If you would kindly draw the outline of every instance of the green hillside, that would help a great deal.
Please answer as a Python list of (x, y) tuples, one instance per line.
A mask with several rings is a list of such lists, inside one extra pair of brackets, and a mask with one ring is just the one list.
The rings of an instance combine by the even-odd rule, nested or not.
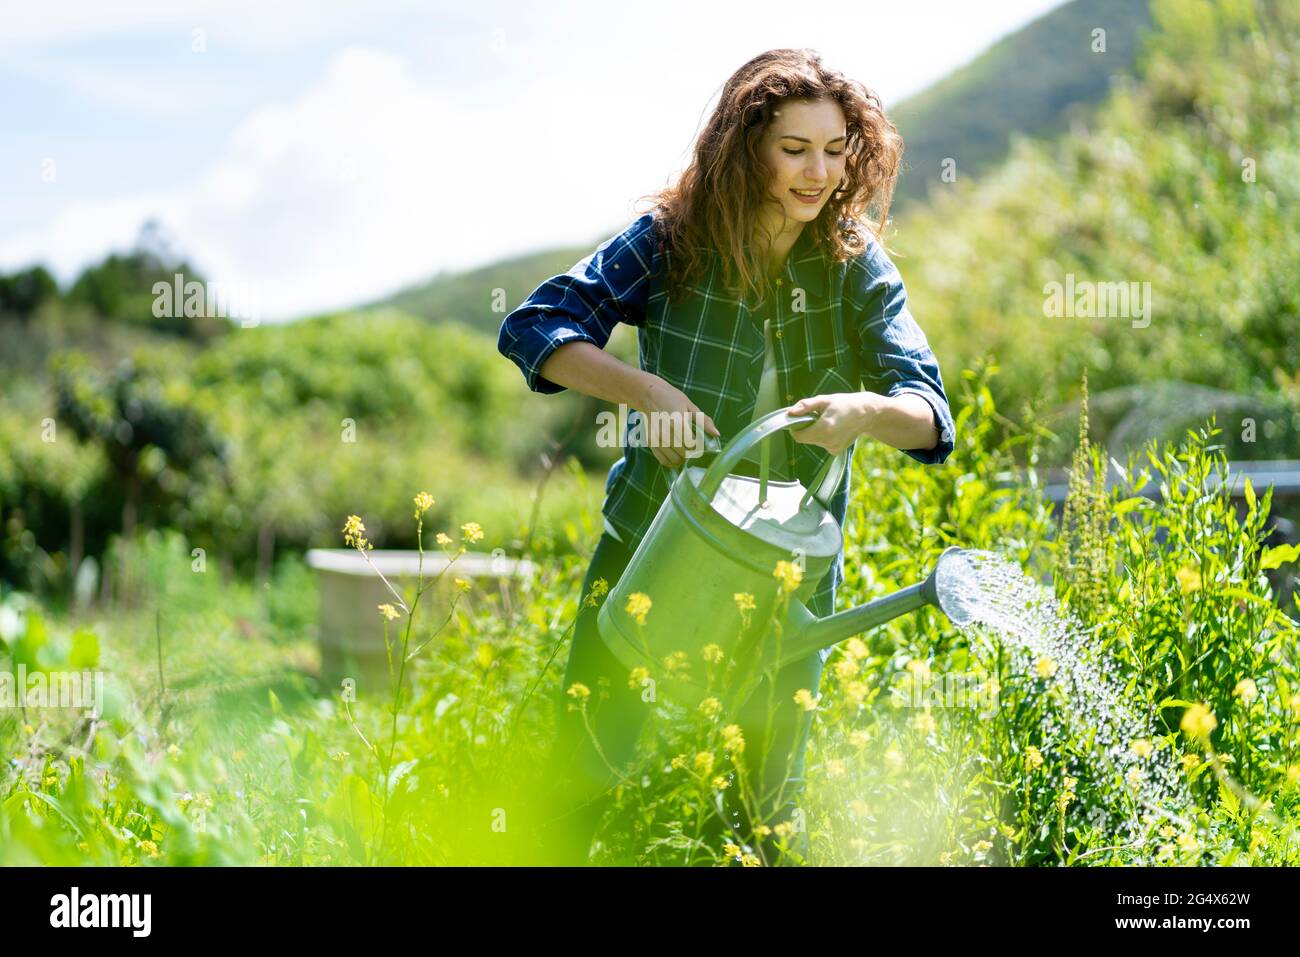
[(434, 321), (452, 319), (495, 337), (505, 314), (492, 311), (492, 303), (484, 290), (502, 289), (507, 310), (520, 303), (544, 278), (567, 271), (606, 237), (595, 237), (589, 245), (563, 249), (555, 249), (500, 261), (464, 273), (441, 273), (427, 282), (410, 287), (378, 302), (374, 306), (395, 308)]
[[(889, 112), (905, 141), (905, 168), (896, 192), (897, 210), (903, 210), (949, 182), (940, 178), (944, 159), (954, 159), (957, 179), (980, 176), (1007, 156), (1013, 137), (1050, 138), (1066, 130), (1071, 120), (1084, 120), (1109, 93), (1113, 78), (1131, 74), (1142, 35), (1150, 23), (1149, 0), (1072, 0), (1000, 40), (969, 63), (922, 92), (891, 107)], [(1093, 30), (1104, 30), (1104, 52), (1094, 50)]]
[[(913, 311), (947, 366), (959, 368), (987, 354), (1002, 367), (1003, 405), (1027, 403), (1046, 411), (1074, 398), (1085, 368), (1094, 394), (1169, 381), (1221, 391), (1219, 399), (1191, 388), (1182, 422), (1169, 418), (1167, 438), (1177, 438), (1190, 417), (1218, 413), (1235, 457), (1295, 456), (1300, 448), (1300, 346), (1294, 333), (1300, 326), (1300, 231), (1300, 112), (1295, 107), (1300, 81), (1300, 12), (1293, 3), (1184, 1), (1154, 3), (1158, 32), (1145, 49), (1134, 89), (1116, 89), (1090, 124), (1050, 144), (1020, 141), (1007, 162), (978, 182), (963, 181), (909, 218), (890, 243), (910, 291)], [(1051, 315), (1048, 284), (1149, 283), (1150, 312), (1147, 317)], [(1167, 418), (1169, 401), (1136, 404), (1148, 420)], [(1252, 438), (1246, 418), (1256, 420)]]

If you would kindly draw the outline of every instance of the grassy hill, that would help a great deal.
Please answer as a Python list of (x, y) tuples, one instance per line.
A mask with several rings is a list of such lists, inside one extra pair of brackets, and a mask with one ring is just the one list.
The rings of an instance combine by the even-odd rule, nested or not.
[[(946, 184), (939, 176), (944, 158), (954, 159), (958, 178), (981, 175), (1007, 156), (1014, 136), (1050, 138), (1066, 130), (1071, 120), (1084, 120), (1109, 93), (1113, 77), (1131, 74), (1142, 34), (1150, 23), (1149, 0), (1072, 0), (1000, 40), (983, 53), (926, 90), (893, 106), (889, 112), (904, 138), (906, 170), (900, 178), (896, 196), (899, 211)], [(1093, 30), (1104, 29), (1105, 51), (1093, 52)]]

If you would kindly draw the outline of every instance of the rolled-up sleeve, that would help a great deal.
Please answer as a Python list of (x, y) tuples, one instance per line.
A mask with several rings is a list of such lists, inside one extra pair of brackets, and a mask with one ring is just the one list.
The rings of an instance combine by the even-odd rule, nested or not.
[(519, 367), (531, 391), (547, 394), (563, 391), (563, 387), (541, 376), (540, 368), (557, 348), (568, 342), (587, 341), (604, 348), (618, 322), (643, 326), (655, 248), (652, 213), (645, 213), (619, 233), (604, 242), (565, 273), (547, 279), (501, 322), (497, 349)]
[(903, 450), (911, 457), (925, 464), (937, 464), (945, 462), (954, 449), (955, 428), (937, 360), (923, 332), (910, 313), (901, 275), (880, 244), (872, 239), (867, 250), (852, 262), (850, 292), (858, 310), (859, 352), (865, 385), (869, 389), (892, 397), (906, 393), (919, 394), (931, 407), (939, 441), (934, 448)]

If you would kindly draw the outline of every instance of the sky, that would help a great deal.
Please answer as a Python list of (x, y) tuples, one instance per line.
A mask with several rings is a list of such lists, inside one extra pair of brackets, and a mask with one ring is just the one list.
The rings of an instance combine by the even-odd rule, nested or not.
[(445, 270), (456, 271), (543, 248), (590, 243), (620, 231), (638, 213), (637, 199), (671, 182), (688, 160), (690, 147), (728, 75), (755, 54), (774, 47), (812, 47), (830, 64), (879, 93), (887, 108), (972, 59), (992, 42), (1060, 4), (1058, 0), (864, 2), (823, 6), (755, 0), (638, 4), (596, 0), (545, 3), (282, 0), (65, 2), (0, 1), (0, 271), (44, 263), (65, 284), (86, 264), (132, 246), (145, 220), (157, 219), (177, 250), (208, 278), (254, 295), (267, 322), (368, 302)]

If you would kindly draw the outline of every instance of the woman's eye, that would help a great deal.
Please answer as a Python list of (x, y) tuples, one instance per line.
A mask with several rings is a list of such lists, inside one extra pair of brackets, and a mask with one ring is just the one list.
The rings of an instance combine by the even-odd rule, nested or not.
[[(803, 151), (802, 149), (792, 150), (788, 148), (783, 148), (783, 151), (788, 155), (801, 155)], [(843, 150), (839, 151), (827, 151), (829, 156), (839, 156), (843, 155)]]

